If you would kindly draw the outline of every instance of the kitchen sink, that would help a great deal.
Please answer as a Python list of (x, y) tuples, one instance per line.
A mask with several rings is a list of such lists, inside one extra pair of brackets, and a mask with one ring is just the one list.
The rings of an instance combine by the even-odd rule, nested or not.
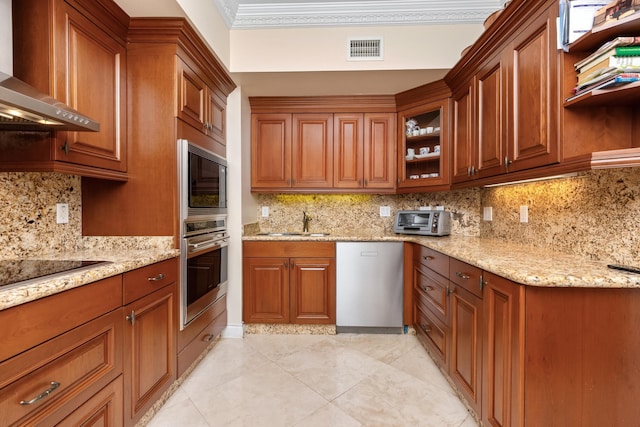
[(320, 232), (316, 233), (312, 232), (307, 232), (303, 233), (299, 232), (262, 232), (257, 235), (264, 236), (271, 236), (276, 237), (281, 236), (285, 237), (290, 236), (315, 237), (323, 237), (329, 235), (329, 233)]

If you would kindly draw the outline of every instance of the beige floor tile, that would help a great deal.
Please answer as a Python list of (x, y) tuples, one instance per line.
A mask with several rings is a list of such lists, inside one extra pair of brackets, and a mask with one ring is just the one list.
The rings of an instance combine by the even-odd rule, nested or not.
[(414, 335), (371, 335), (339, 334), (334, 336), (302, 335), (249, 335), (242, 339), (221, 339), (151, 421), (149, 427), (181, 426), (198, 427), (248, 426), (255, 427), (344, 427), (371, 426), (478, 427)]

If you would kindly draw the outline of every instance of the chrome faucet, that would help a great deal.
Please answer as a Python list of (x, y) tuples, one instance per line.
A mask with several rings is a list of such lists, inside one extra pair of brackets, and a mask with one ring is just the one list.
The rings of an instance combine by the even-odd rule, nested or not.
[(309, 223), (312, 219), (311, 217), (307, 215), (307, 213), (303, 211), (303, 232), (308, 232), (309, 230)]

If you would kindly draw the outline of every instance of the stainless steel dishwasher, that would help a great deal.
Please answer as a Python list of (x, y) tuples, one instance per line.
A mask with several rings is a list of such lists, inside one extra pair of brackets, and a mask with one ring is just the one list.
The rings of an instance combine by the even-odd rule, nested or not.
[(354, 332), (359, 333), (403, 333), (403, 242), (336, 242), (336, 324), (338, 333)]

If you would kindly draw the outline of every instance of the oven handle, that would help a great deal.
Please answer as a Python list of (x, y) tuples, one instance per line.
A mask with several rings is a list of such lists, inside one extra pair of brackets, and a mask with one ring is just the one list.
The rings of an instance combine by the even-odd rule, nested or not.
[(228, 238), (222, 239), (213, 239), (202, 242), (194, 243), (188, 243), (188, 253), (189, 257), (200, 254), (208, 252), (224, 247), (228, 246)]

